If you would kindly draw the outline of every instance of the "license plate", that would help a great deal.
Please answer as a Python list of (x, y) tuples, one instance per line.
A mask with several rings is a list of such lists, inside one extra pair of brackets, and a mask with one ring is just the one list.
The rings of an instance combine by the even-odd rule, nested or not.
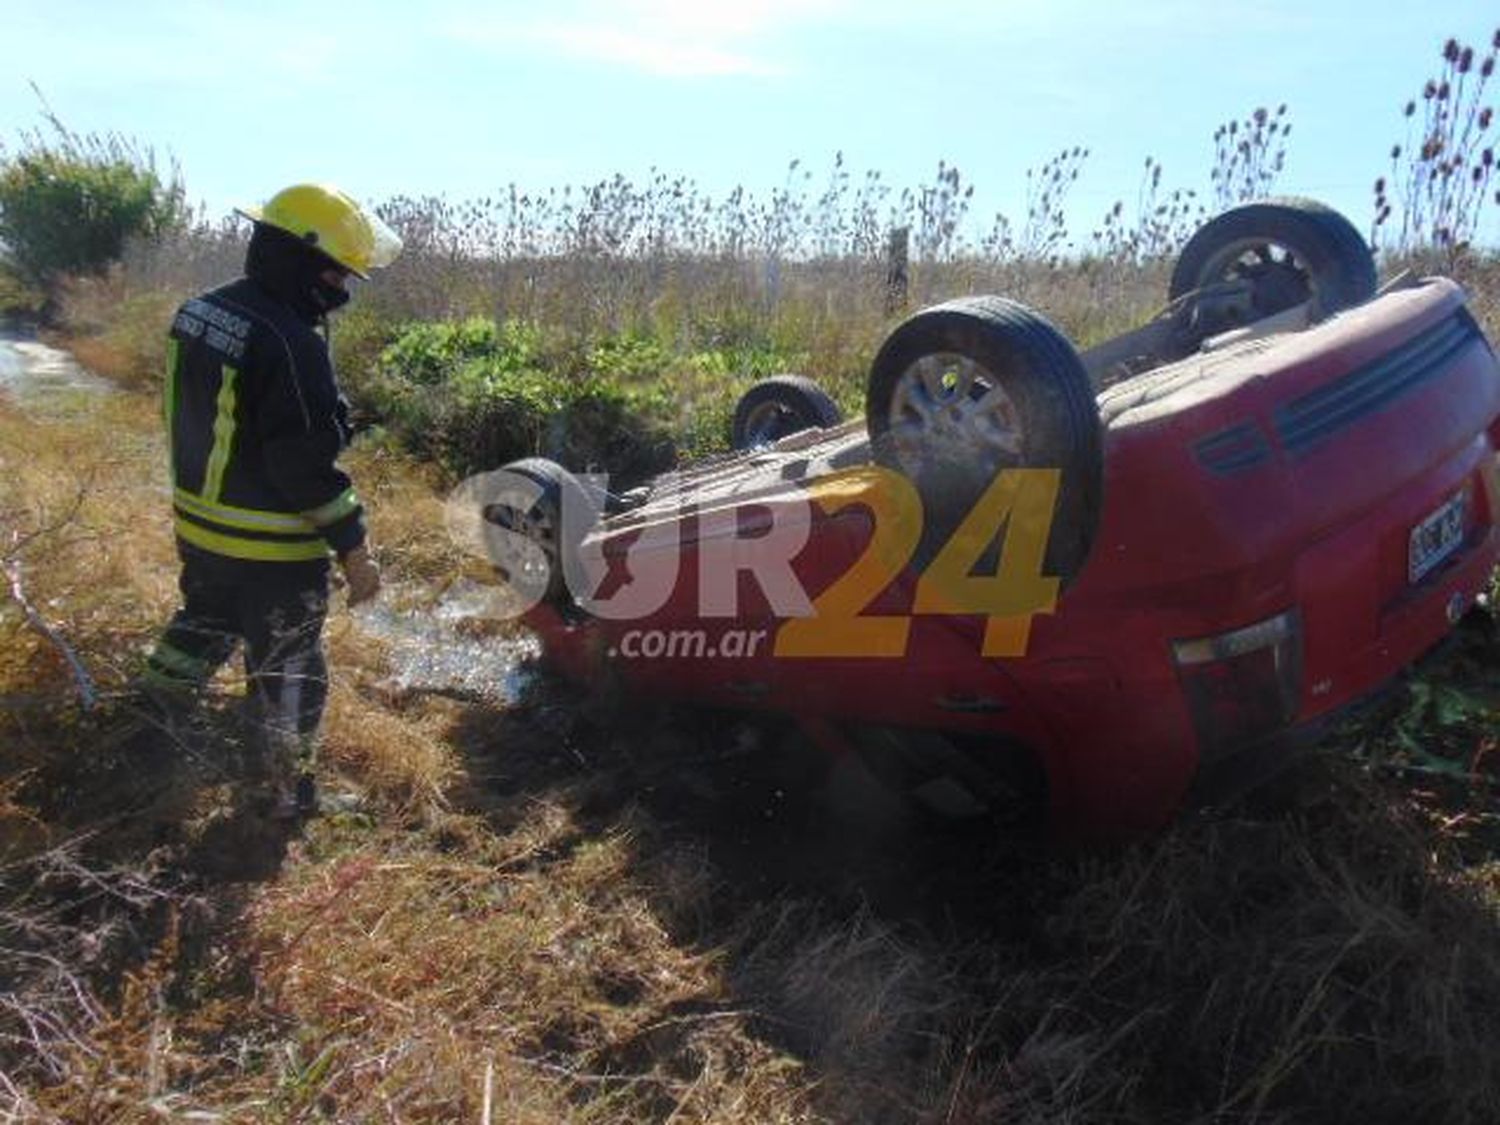
[(1464, 538), (1465, 494), (1461, 492), (1456, 494), (1412, 528), (1409, 538), (1408, 563), (1409, 581), (1414, 584), (1418, 582), (1457, 550)]

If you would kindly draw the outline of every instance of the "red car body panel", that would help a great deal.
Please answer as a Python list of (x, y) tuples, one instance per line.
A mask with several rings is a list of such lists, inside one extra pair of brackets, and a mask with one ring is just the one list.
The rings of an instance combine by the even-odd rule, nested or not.
[[(781, 712), (802, 718), (980, 735), (1031, 748), (1045, 767), (1053, 828), (1072, 838), (1121, 838), (1158, 828), (1178, 809), (1200, 769), (1293, 733), (1368, 695), (1441, 639), (1482, 590), (1500, 556), (1500, 368), (1453, 282), (1432, 280), (1387, 294), (1311, 329), (1226, 344), (1139, 376), (1099, 395), (1104, 437), (1104, 500), (1091, 553), (1050, 614), (1035, 617), (1024, 656), (990, 660), (980, 656), (981, 617), (915, 616), (904, 658), (776, 658), (767, 642), (752, 657), (619, 659), (619, 647), (632, 629), (705, 629), (713, 642), (724, 630), (775, 629), (779, 623), (758, 586), (743, 575), (733, 618), (703, 618), (698, 611), (699, 532), (706, 512), (737, 505), (741, 535), (779, 503), (813, 525), (792, 569), (813, 598), (847, 571), (868, 545), (873, 521), (857, 505), (832, 516), (807, 504), (802, 484), (826, 471), (828, 450), (849, 450), (862, 436), (847, 425), (815, 443), (742, 458), (681, 479), (671, 497), (688, 505), (676, 517), (664, 506), (605, 519), (594, 532), (607, 556), (618, 556), (649, 519), (678, 519), (681, 569), (670, 601), (644, 620), (607, 621), (537, 606), (526, 615), (553, 666), (586, 683), (608, 676), (630, 692)], [(1173, 644), (1226, 634), (1282, 615), (1292, 634), (1254, 668), (1229, 661), (1185, 668)], [(1219, 742), (1201, 714), (1237, 715), (1236, 684), (1265, 694), (1272, 681), (1291, 691), (1283, 713), (1253, 739)], [(1433, 513), (1462, 504), (1462, 540), (1439, 565), (1413, 582), (1408, 569), (1415, 531)], [(909, 615), (917, 575), (908, 568), (863, 613)]]

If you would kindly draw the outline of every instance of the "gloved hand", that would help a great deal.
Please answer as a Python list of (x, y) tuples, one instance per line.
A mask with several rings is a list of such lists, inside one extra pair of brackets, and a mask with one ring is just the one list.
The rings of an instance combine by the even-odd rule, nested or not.
[(340, 557), (339, 562), (348, 585), (348, 604), (352, 607), (373, 599), (379, 592), (381, 581), (378, 568), (371, 559), (365, 546), (361, 545)]

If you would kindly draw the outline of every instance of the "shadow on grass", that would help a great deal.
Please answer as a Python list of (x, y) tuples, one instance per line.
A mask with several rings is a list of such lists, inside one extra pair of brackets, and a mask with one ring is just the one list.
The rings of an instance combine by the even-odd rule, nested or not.
[(507, 710), (472, 709), (465, 714), (454, 737), (468, 769), (467, 799), (503, 831), (541, 794), (565, 802), (583, 832), (597, 834), (643, 812), (654, 827), (651, 840), (660, 848), (701, 847), (718, 879), (717, 897), (731, 913), (793, 895), (815, 895), (832, 912), (873, 912), (892, 921), (1011, 928), (1018, 894), (1024, 894), (1046, 851), (1030, 833), (1006, 833), (990, 818), (947, 822), (878, 781), (856, 756), (834, 756), (816, 747), (784, 719), (641, 704), (609, 708), (558, 683), (542, 680), (525, 703)]
[(109, 1034), (111, 1015), (138, 1005), (141, 987), (167, 1005), (189, 1004), (208, 975), (219, 977), (219, 997), (248, 996), (253, 984), (234, 942), (255, 883), (276, 877), (294, 832), (242, 798), (229, 755), (242, 742), (238, 721), (222, 708), (168, 721), (130, 704), (114, 702), (85, 717), (70, 709), (4, 715), (5, 754), (0, 762), (0, 989), (0, 1074), (21, 1086), (90, 1080), (106, 1089), (105, 1071), (128, 1056), (100, 1055), (95, 1037)]
[[(462, 799), (502, 834), (522, 824), (539, 801), (568, 808), (574, 829), (555, 854), (530, 857), (543, 866), (596, 839), (628, 833), (632, 875), (675, 940), (721, 959), (725, 994), (683, 1000), (637, 1033), (591, 1054), (591, 1070), (622, 1074), (683, 1063), (705, 1021), (734, 1016), (750, 1034), (797, 1059), (813, 1077), (819, 1110), (840, 1121), (1483, 1121), (1500, 1098), (1500, 935), (1495, 858), (1461, 854), (1421, 792), (1371, 781), (1339, 747), (1325, 748), (1279, 784), (1226, 811), (1187, 817), (1162, 836), (1110, 854), (1062, 855), (981, 822), (941, 826), (881, 789), (853, 763), (827, 759), (775, 722), (752, 723), (737, 716), (642, 706), (609, 707), (545, 680), (525, 703), (508, 711), (469, 710), (455, 735), (467, 773)], [(604, 990), (602, 1002), (630, 1004), (635, 993)]]

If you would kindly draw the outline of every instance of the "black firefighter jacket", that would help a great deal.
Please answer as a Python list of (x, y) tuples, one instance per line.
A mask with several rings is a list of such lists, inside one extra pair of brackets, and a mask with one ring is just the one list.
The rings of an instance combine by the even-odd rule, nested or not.
[(165, 402), (174, 491), (175, 532), (186, 556), (202, 553), (252, 564), (323, 564), (330, 550), (342, 555), (364, 541), (362, 509), (348, 477), (334, 463), (349, 438), (347, 408), (339, 393), (325, 341), (305, 322), (246, 277), (187, 301), (178, 311), (169, 334)]

